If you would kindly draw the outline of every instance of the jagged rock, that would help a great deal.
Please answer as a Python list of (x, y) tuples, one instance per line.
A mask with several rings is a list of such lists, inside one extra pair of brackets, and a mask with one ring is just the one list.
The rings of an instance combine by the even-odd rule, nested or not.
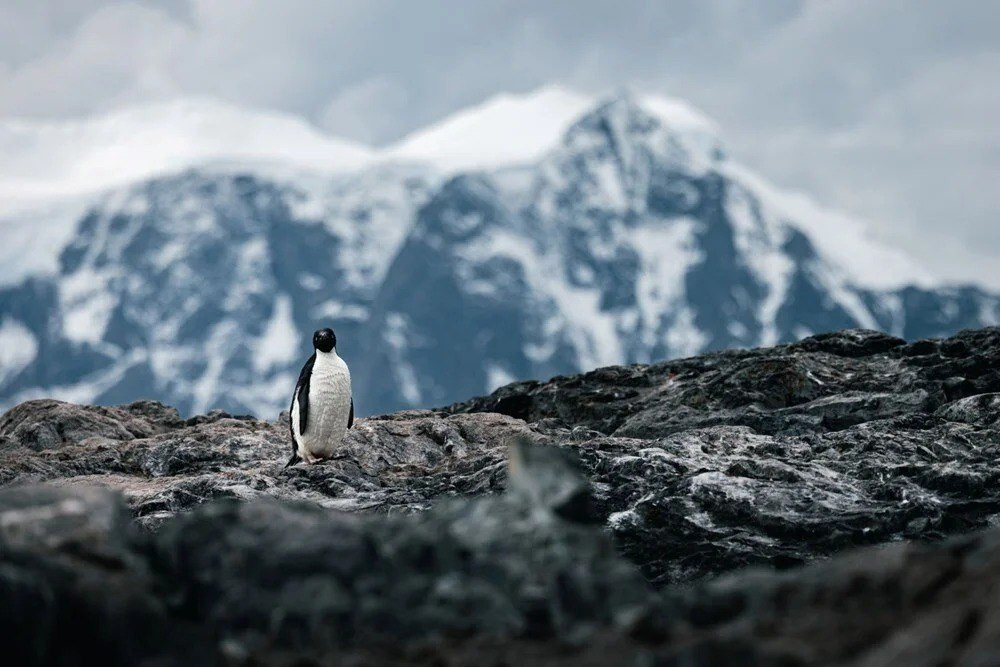
[[(273, 423), (219, 413), (183, 420), (170, 408), (147, 402), (106, 409), (43, 400), (22, 404), (0, 418), (0, 483), (14, 487), (0, 493), (0, 587), (15, 604), (7, 615), (25, 641), (25, 662), (45, 662), (65, 657), (49, 645), (58, 633), (94, 655), (104, 651), (127, 663), (171, 655), (172, 636), (189, 637), (193, 662), (217, 657), (231, 663), (296, 661), (472, 661), (484, 652), (502, 662), (652, 659), (667, 664), (735, 664), (886, 663), (891, 656), (987, 665), (997, 637), (986, 594), (1000, 586), (994, 562), (1000, 540), (993, 532), (936, 547), (899, 547), (778, 574), (738, 574), (746, 565), (783, 569), (833, 557), (854, 547), (908, 540), (931, 542), (1000, 524), (1000, 328), (909, 344), (875, 332), (847, 331), (773, 348), (725, 352), (647, 366), (611, 367), (577, 376), (510, 385), (493, 394), (436, 411), (408, 411), (357, 421), (335, 460), (283, 469), (289, 449), (287, 415)], [(121, 614), (137, 619), (118, 630), (66, 626), (87, 613), (109, 625)], [(561, 452), (577, 458), (587, 482), (564, 472)], [(134, 521), (113, 494), (93, 490), (94, 484), (122, 492)], [(984, 582), (964, 602), (973, 572)], [(857, 619), (882, 603), (869, 625)], [(734, 578), (712, 584), (711, 577), (729, 572)], [(949, 647), (918, 647), (947, 638)], [(823, 641), (808, 642), (827, 623)], [(507, 443), (522, 442), (510, 460)]]
[(0, 443), (9, 442), (38, 451), (58, 448), (66, 444), (81, 442), (92, 437), (120, 441), (124, 441), (151, 436), (184, 424), (177, 411), (153, 401), (139, 401), (119, 408), (109, 407), (89, 407), (82, 409), (75, 405), (53, 400), (38, 400), (23, 403), (4, 414), (0, 421)]
[(748, 572), (668, 594), (667, 615), (682, 622), (676, 623), (672, 646), (658, 655), (659, 665), (800, 665), (823, 664), (876, 666), (885, 665), (954, 665), (981, 666), (1000, 664), (1000, 530), (995, 529), (932, 546), (911, 544), (869, 549), (789, 573)]
[[(438, 504), (431, 512), (397, 516), (343, 514), (310, 504), (258, 499), (249, 502), (219, 501), (164, 522), (157, 533), (138, 534), (128, 526), (126, 509), (113, 492), (99, 489), (60, 489), (40, 486), (0, 490), (0, 589), (12, 594), (2, 613), (31, 639), (16, 655), (18, 664), (71, 663), (103, 651), (112, 665), (170, 654), (175, 627), (229, 662), (252, 658), (270, 664), (290, 656), (321, 658), (391, 641), (406, 645), (473, 636), (517, 638), (580, 644), (600, 629), (628, 630), (656, 611), (659, 602), (634, 568), (621, 559), (598, 526), (567, 520), (561, 502), (551, 508), (523, 490), (504, 497)], [(539, 477), (562, 489), (585, 489), (587, 485), (561, 468), (547, 471), (535, 460), (520, 476)], [(74, 611), (91, 607), (92, 614), (81, 616), (69, 636), (59, 634)], [(118, 614), (132, 618), (128, 629), (114, 627)], [(522, 482), (519, 488), (533, 487), (536, 479)]]
[(948, 401), (1000, 390), (1000, 327), (963, 332), (925, 351), (920, 342), (907, 347), (902, 340), (871, 331), (845, 331), (813, 337), (788, 346), (731, 351), (648, 365), (607, 367), (572, 377), (557, 376), (546, 382), (529, 381), (507, 385), (492, 394), (450, 406), (449, 412), (496, 411), (533, 422), (555, 418), (570, 426), (590, 428), (605, 434), (649, 439), (699, 427), (722, 425), (745, 425), (767, 434), (793, 434), (828, 431), (873, 420), (909, 414), (928, 414)]
[(996, 425), (1000, 418), (1000, 393), (985, 393), (964, 398), (947, 404), (938, 409), (936, 413), (939, 417), (952, 422), (962, 422), (978, 426), (987, 426)]
[(853, 331), (826, 334), (784, 347), (726, 352), (647, 366), (609, 367), (578, 376), (509, 385), (491, 395), (448, 407), (450, 413), (497, 410), (536, 422), (536, 428), (581, 450), (597, 489), (598, 502), (622, 550), (656, 583), (683, 581), (751, 564), (793, 565), (852, 546), (917, 537), (932, 539), (989, 525), (1000, 517), (1000, 400), (1000, 328), (963, 332), (951, 339), (911, 345), (877, 332)]
[(153, 527), (168, 516), (214, 498), (248, 499), (263, 496), (312, 501), (320, 505), (345, 509), (426, 509), (437, 496), (485, 493), (502, 488), (505, 438), (529, 431), (525, 423), (499, 414), (441, 416), (422, 410), (358, 420), (346, 439), (341, 456), (322, 465), (282, 469), (290, 448), (286, 416), (276, 424), (219, 413), (183, 421), (170, 408), (146, 402), (115, 408), (76, 405), (47, 400), (24, 403), (9, 412), (0, 420), (0, 483), (42, 481), (60, 485), (97, 484), (122, 490), (143, 526)]
[[(751, 571), (656, 596), (615, 552), (599, 528), (564, 518), (525, 488), (537, 489), (538, 480), (516, 481), (509, 497), (448, 501), (425, 513), (397, 516), (346, 514), (303, 503), (222, 500), (167, 520), (156, 534), (132, 531), (124, 504), (111, 491), (37, 487), (0, 490), (0, 619), (13, 638), (4, 655), (15, 664), (186, 664), (663, 664), (667, 665), (944, 664), (991, 665), (1000, 653), (1000, 528), (933, 546), (898, 545), (861, 552), (786, 573)], [(575, 488), (573, 479), (543, 468), (540, 478), (557, 489)]]

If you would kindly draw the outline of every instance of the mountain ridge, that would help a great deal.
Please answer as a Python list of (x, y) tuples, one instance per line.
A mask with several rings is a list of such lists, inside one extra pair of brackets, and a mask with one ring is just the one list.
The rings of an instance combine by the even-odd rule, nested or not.
[(89, 402), (127, 401), (142, 396), (161, 398), (188, 412), (218, 408), (269, 415), (284, 407), (311, 330), (333, 323), (355, 374), (359, 414), (446, 403), (520, 378), (541, 377), (611, 364), (686, 356), (710, 350), (787, 342), (821, 331), (861, 325), (912, 338), (945, 335), (958, 329), (993, 324), (1000, 318), (1000, 297), (975, 287), (929, 287), (925, 276), (837, 216), (825, 217), (774, 190), (732, 161), (707, 138), (705, 123), (682, 108), (649, 109), (641, 97), (625, 94), (606, 99), (574, 121), (557, 145), (532, 163), (452, 174), (414, 164), (380, 164), (336, 175), (249, 173), (220, 168), (188, 170), (111, 191), (92, 204), (61, 247), (53, 274), (22, 277), (0, 288), (0, 335), (19, 344), (20, 353), (0, 358), (0, 404), (49, 394)]

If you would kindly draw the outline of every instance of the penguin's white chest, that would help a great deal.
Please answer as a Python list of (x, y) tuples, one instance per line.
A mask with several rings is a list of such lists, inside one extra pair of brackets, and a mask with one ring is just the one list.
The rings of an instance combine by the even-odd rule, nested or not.
[(298, 447), (298, 452), (304, 461), (311, 463), (316, 460), (330, 457), (341, 442), (347, 430), (351, 404), (351, 380), (348, 365), (335, 353), (317, 353), (310, 380), (307, 422), (303, 430), (299, 422), (298, 395), (292, 411), (293, 427)]

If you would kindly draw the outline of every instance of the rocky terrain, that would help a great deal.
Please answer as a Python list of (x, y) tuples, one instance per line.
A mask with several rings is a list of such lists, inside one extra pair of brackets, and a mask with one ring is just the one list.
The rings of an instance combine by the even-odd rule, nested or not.
[(101, 408), (44, 400), (23, 403), (0, 417), (0, 626), (17, 638), (4, 652), (16, 664), (77, 664), (96, 657), (109, 664), (544, 664), (787, 665), (823, 664), (995, 665), (1000, 658), (1000, 328), (912, 342), (872, 331), (848, 330), (778, 347), (723, 352), (649, 365), (614, 366), (581, 375), (507, 385), (490, 395), (436, 410), (399, 412), (357, 421), (336, 460), (283, 470), (288, 451), (286, 416), (273, 423), (218, 412), (186, 419), (155, 401)]

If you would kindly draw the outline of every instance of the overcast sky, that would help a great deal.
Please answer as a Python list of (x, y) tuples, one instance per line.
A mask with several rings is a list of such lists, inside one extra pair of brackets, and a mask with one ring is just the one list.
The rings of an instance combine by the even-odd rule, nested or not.
[(502, 91), (522, 92), (553, 81), (596, 93), (628, 87), (683, 97), (720, 122), (731, 154), (779, 184), (806, 191), (826, 205), (867, 217), (876, 234), (903, 246), (943, 277), (970, 279), (1000, 270), (1000, 1), (824, 0), (518, 1), (143, 0), (123, 3), (100, 0), (0, 0), (0, 116), (67, 116), (98, 112), (133, 102), (196, 94), (299, 113), (333, 133), (376, 144), (387, 142), (456, 109)]

